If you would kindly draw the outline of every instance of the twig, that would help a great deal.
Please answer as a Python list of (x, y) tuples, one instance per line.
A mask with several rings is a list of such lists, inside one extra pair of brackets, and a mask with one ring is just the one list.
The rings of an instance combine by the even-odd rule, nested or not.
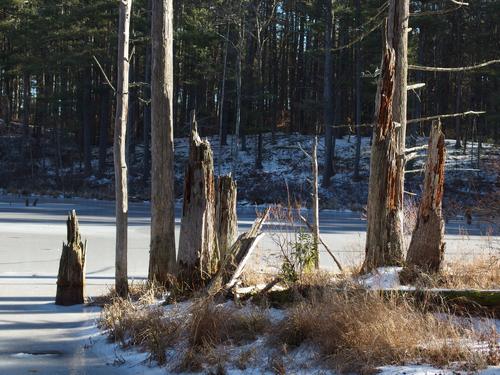
[(107, 83), (116, 95), (116, 90), (109, 79), (108, 78), (104, 70), (101, 65), (97, 59), (95, 55), (92, 56), (98, 66), (101, 71), (101, 72)]
[(311, 155), (308, 154), (307, 151), (306, 152), (298, 141), (297, 144), (297, 145), (300, 150), (304, 153), (307, 158), (312, 159)]
[[(320, 236), (319, 235), (318, 239), (329, 254), (332, 258), (341, 272), (343, 269), (340, 263), (332, 252)], [(311, 232), (313, 232), (314, 228), (312, 226), (307, 220), (306, 218), (299, 214), (299, 218), (303, 221)]]
[(443, 67), (432, 67), (416, 65), (409, 65), (407, 69), (417, 71), (442, 72), (458, 72), (469, 71), (479, 69), (496, 63), (500, 63), (500, 59), (496, 59), (485, 62), (476, 65), (460, 67), (447, 68)]

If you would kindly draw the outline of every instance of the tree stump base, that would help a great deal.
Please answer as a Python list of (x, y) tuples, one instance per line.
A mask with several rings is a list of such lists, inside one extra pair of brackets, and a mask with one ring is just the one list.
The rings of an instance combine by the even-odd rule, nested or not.
[(60, 263), (57, 284), (57, 291), (55, 303), (57, 305), (67, 306), (85, 303), (85, 271), (86, 243), (82, 242), (79, 230), (79, 226), (75, 210), (69, 214), (67, 221), (67, 243), (63, 245), (62, 253)]

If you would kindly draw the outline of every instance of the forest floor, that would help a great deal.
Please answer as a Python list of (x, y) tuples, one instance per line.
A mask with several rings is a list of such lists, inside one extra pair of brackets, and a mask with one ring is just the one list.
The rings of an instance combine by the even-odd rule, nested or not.
[[(0, 373), (12, 375), (34, 372), (45, 375), (74, 373), (111, 374), (164, 374), (167, 370), (156, 366), (154, 362), (144, 361), (150, 355), (141, 351), (125, 351), (109, 341), (94, 324), (100, 313), (99, 308), (78, 306), (67, 308), (53, 306), (55, 283), (62, 241), (65, 237), (65, 219), (68, 211), (74, 208), (79, 214), (83, 237), (89, 240), (88, 251), (87, 276), (89, 295), (95, 297), (106, 292), (106, 286), (112, 284), (114, 271), (114, 203), (110, 201), (79, 199), (60, 199), (34, 196), (29, 198), (31, 203), (38, 197), (37, 207), (25, 207), (24, 198), (8, 195), (0, 198), (0, 363)], [(497, 228), (488, 223), (480, 223), (475, 218), (470, 226), (461, 217), (450, 219), (447, 228), (447, 258), (449, 262), (478, 259), (498, 255), (500, 251), (500, 239)], [(326, 241), (346, 266), (356, 266), (362, 260), (365, 222), (360, 213), (323, 210), (321, 214), (321, 230)], [(149, 203), (135, 202), (130, 207), (129, 269), (131, 277), (141, 281), (147, 274), (149, 234)], [(235, 359), (251, 354), (253, 347), (259, 354), (249, 361), (245, 371), (232, 364), (226, 367), (229, 373), (272, 373), (279, 363), (267, 343), (265, 334), (245, 346), (231, 349)], [(253, 260), (252, 270), (263, 275), (278, 271), (276, 261), (280, 256), (274, 237), (287, 231), (278, 231), (279, 226), (269, 222), (265, 229), (267, 234)], [(292, 350), (282, 359), (290, 373), (333, 373), (325, 366), (303, 368), (303, 363), (317, 363), (317, 350), (307, 344), (300, 349)], [(386, 374), (446, 373), (437, 367), (420, 366), (384, 367)], [(255, 207), (239, 206), (239, 230), (248, 229), (255, 217)], [(279, 325), (285, 314), (281, 309), (269, 309), (264, 312), (270, 322)], [(328, 255), (321, 253), (322, 267), (335, 271)], [(186, 303), (166, 308), (167, 312), (189, 307)], [(499, 370), (490, 368), (485, 374), (492, 374)], [(230, 303), (224, 303), (229, 309), (238, 308)], [(179, 206), (176, 215), (179, 219), (180, 210)], [(202, 371), (213, 369), (215, 365)]]

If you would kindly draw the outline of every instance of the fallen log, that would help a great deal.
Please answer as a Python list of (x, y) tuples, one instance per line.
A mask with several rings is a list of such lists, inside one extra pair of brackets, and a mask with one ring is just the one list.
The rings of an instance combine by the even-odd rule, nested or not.
[(261, 233), (261, 229), (269, 213), (269, 207), (261, 217), (257, 218), (249, 231), (242, 234), (239, 237), (227, 252), (225, 257), (221, 261), (219, 269), (211, 281), (207, 289), (207, 293), (212, 296), (216, 295), (222, 290), (229, 290), (234, 286), (241, 275), (253, 251), (264, 234)]
[(67, 221), (67, 243), (63, 245), (62, 253), (60, 261), (57, 283), (57, 290), (55, 304), (66, 306), (78, 304), (83, 304), (85, 301), (85, 270), (86, 248), (86, 242), (82, 242), (79, 230), (79, 226), (75, 210), (69, 214)]

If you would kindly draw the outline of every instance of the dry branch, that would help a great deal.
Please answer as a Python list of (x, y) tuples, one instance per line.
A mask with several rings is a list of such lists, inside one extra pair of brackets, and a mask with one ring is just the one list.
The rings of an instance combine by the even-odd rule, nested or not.
[(242, 234), (227, 252), (226, 256), (221, 260), (219, 269), (209, 284), (207, 290), (208, 295), (214, 296), (222, 290), (228, 290), (233, 287), (240, 276), (258, 242), (263, 236), (261, 229), (268, 216), (270, 209), (268, 208), (261, 217), (258, 217), (249, 231)]
[(475, 65), (460, 67), (432, 67), (416, 65), (408, 65), (409, 70), (419, 71), (438, 72), (460, 72), (476, 70), (496, 63), (500, 63), (500, 59), (495, 59)]

